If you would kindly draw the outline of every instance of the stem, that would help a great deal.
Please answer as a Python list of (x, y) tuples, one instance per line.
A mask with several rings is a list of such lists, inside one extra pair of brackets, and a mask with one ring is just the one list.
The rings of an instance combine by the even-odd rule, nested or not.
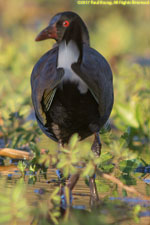
[(124, 184), (118, 179), (112, 175), (104, 173), (97, 169), (96, 171), (98, 175), (116, 184), (123, 189), (124, 189), (128, 192), (135, 194), (140, 197), (147, 200), (150, 200), (150, 197), (145, 195), (144, 195), (136, 190), (133, 186), (128, 186)]

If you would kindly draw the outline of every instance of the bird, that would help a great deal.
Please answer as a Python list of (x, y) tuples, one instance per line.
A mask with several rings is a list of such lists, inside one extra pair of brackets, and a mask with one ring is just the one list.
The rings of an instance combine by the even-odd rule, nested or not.
[[(64, 11), (66, 12), (61, 12), (52, 17), (47, 27), (38, 34), (35, 41), (40, 41), (48, 39), (54, 39), (56, 42), (52, 48), (40, 58), (34, 67), (31, 76), (32, 101), (33, 103), (36, 118), (40, 128), (48, 137), (62, 145), (68, 144), (73, 134), (77, 133), (80, 141), (94, 134), (94, 140), (91, 149), (98, 158), (101, 152), (100, 130), (109, 123), (109, 119), (112, 109), (114, 100), (113, 87), (113, 78), (110, 66), (106, 59), (100, 53), (90, 46), (90, 39), (88, 29), (85, 23), (77, 13), (70, 11)], [(95, 189), (94, 177), (92, 178), (91, 183)]]

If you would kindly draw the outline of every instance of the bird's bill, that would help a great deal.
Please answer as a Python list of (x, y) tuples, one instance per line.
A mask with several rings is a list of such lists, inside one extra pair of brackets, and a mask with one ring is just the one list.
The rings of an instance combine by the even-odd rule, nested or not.
[(56, 26), (55, 25), (51, 25), (47, 27), (40, 32), (36, 38), (35, 41), (40, 41), (48, 39), (57, 39), (57, 33)]

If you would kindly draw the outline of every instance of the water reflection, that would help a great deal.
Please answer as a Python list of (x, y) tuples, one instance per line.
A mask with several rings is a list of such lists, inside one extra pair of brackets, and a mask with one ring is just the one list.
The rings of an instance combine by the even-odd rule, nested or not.
[[(26, 197), (28, 202), (30, 206), (36, 205), (41, 198), (45, 201), (49, 198), (50, 194), (54, 191), (55, 187), (60, 185), (60, 183), (56, 174), (56, 170), (54, 169), (48, 169), (47, 173), (47, 177), (45, 180), (45, 176), (46, 174), (44, 172), (39, 174), (27, 171), (26, 169), (24, 177), (26, 183), (28, 184), (27, 192), (26, 193)], [(80, 211), (85, 210), (89, 210), (90, 208), (89, 204), (90, 198), (90, 193), (89, 188), (85, 183), (84, 179), (80, 178), (75, 188), (72, 193), (72, 208)], [(115, 207), (115, 202), (116, 200), (122, 202), (131, 207), (138, 205), (145, 208), (146, 210), (145, 212), (144, 210), (139, 213), (139, 217), (141, 218), (142, 224), (149, 224), (142, 221), (142, 218), (149, 217), (150, 217), (150, 211), (148, 207), (150, 207), (150, 200), (145, 200), (137, 198), (128, 197), (124, 197), (120, 196), (121, 197), (112, 197), (108, 198), (113, 202), (114, 200), (114, 205)], [(3, 176), (7, 176), (10, 188), (21, 176), (21, 172), (17, 169), (16, 163), (8, 166), (0, 166), (0, 175)], [(149, 177), (147, 177), (143, 179), (139, 179), (137, 183), (137, 187), (141, 192), (145, 193), (145, 185), (149, 185), (150, 181)], [(29, 185), (29, 182), (30, 178), (36, 176), (36, 180), (35, 184), (31, 183)], [(100, 194), (100, 198), (102, 199), (104, 197), (108, 195), (108, 193), (102, 193), (104, 194)]]

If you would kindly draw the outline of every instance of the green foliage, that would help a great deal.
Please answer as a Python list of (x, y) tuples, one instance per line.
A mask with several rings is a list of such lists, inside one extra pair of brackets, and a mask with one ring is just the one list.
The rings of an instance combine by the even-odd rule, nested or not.
[(0, 211), (0, 224), (17, 224), (17, 221), (26, 221), (29, 215), (29, 211), (28, 207), (27, 202), (24, 196), (25, 186), (25, 185), (22, 180), (19, 180), (17, 184), (13, 187), (11, 187), (11, 188), (7, 186), (5, 179), (2, 179), (0, 183), (1, 188), (0, 195), (0, 206), (1, 204)]
[(25, 162), (19, 161), (17, 166), (21, 173), (24, 178), (25, 172), (25, 170), (27, 166)]
[[(64, 221), (58, 219), (60, 215), (59, 205), (60, 205), (59, 189), (54, 187), (54, 192), (50, 194), (46, 202), (40, 197), (37, 206), (29, 206), (24, 195), (29, 185), (35, 185), (38, 180), (38, 174), (43, 173), (46, 179), (46, 174), (48, 167), (52, 166), (62, 170), (65, 177), (80, 171), (82, 177), (88, 182), (88, 178), (94, 174), (96, 166), (103, 173), (107, 173), (114, 176), (127, 185), (131, 185), (136, 187), (140, 175), (135, 173), (135, 169), (139, 166), (148, 166), (150, 161), (150, 100), (150, 67), (145, 64), (140, 65), (139, 60), (146, 58), (149, 54), (148, 45), (150, 41), (149, 14), (146, 7), (105, 7), (101, 6), (101, 14), (98, 7), (80, 7), (72, 1), (68, 1), (62, 0), (60, 4), (53, 0), (26, 0), (5, 0), (0, 3), (1, 34), (0, 39), (0, 76), (1, 80), (0, 99), (0, 144), (3, 139), (5, 147), (27, 150), (34, 152), (34, 158), (28, 162), (19, 161), (17, 167), (21, 174), (20, 181), (12, 183), (10, 188), (9, 182), (1, 178), (0, 187), (0, 224), (20, 224), (27, 221), (32, 217), (33, 218), (33, 224), (40, 224), (44, 225), (53, 223), (66, 225), (71, 223), (75, 225), (84, 224), (107, 224), (119, 224), (123, 220), (134, 218), (135, 222), (138, 222), (138, 216), (142, 208), (138, 205), (132, 208), (120, 203), (119, 201), (113, 203), (108, 200), (108, 196), (128, 196), (128, 192), (123, 189), (121, 191), (117, 185), (104, 179), (96, 175), (96, 182), (99, 193), (101, 197), (106, 196), (97, 212), (91, 209), (91, 214), (89, 211), (79, 212), (74, 211), (70, 213), (72, 218), (67, 217)], [(112, 132), (108, 124), (101, 129), (100, 133), (103, 145), (101, 157), (97, 159), (91, 151), (91, 139), (80, 143), (76, 134), (72, 137), (68, 146), (58, 148), (56, 144), (50, 141), (43, 136), (32, 115), (32, 110), (30, 84), (30, 76), (33, 66), (43, 53), (49, 50), (54, 42), (50, 41), (41, 42), (40, 44), (33, 41), (39, 31), (48, 24), (49, 17), (56, 12), (69, 9), (77, 12), (84, 18), (88, 25), (91, 39), (91, 45), (106, 57), (112, 66), (114, 77), (115, 102), (111, 118)], [(149, 184), (144, 185), (146, 195), (150, 196), (150, 189)], [(9, 160), (5, 158), (4, 165), (7, 166), (10, 164)], [(28, 179), (26, 177), (26, 172), (30, 173)], [(43, 155), (41, 149), (46, 149)], [(27, 184), (23, 183), (27, 179)], [(66, 189), (66, 197), (68, 193)]]
[(135, 222), (138, 223), (139, 221), (139, 217), (138, 216), (141, 209), (141, 206), (140, 205), (136, 205), (134, 208), (133, 213)]
[(109, 192), (111, 189), (110, 183), (109, 185), (104, 179), (96, 179), (97, 190), (99, 193), (103, 193), (104, 194), (109, 193)]

